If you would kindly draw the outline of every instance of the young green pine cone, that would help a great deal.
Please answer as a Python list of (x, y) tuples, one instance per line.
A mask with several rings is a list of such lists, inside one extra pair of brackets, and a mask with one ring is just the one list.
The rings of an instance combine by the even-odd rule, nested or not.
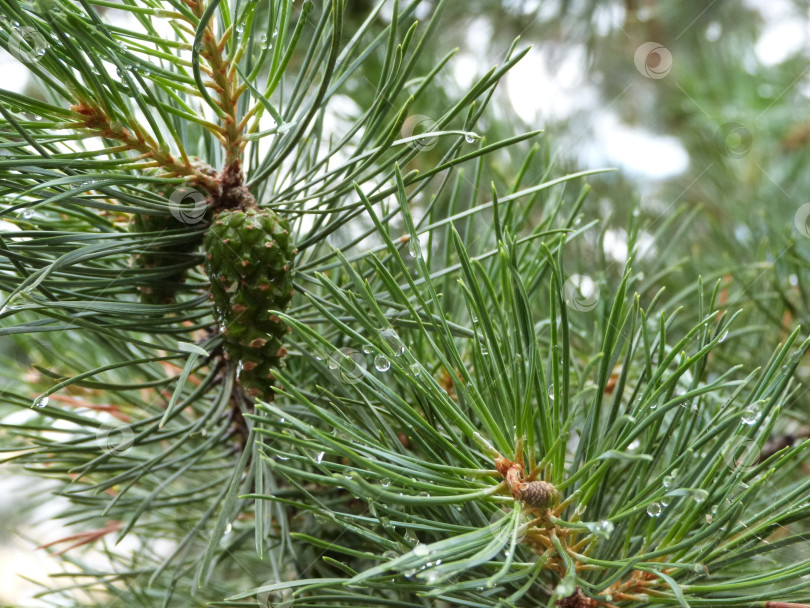
[(238, 363), (238, 378), (241, 385), (251, 395), (269, 400), (273, 398), (272, 383), (273, 375), (272, 370), (286, 353), (282, 343), (287, 328), (279, 318), (270, 314), (269, 310), (284, 310), (292, 298), (292, 266), (295, 253), (291, 240), (287, 222), (271, 210), (249, 209), (245, 211), (228, 209), (219, 213), (204, 239), (205, 269), (209, 277), (215, 316), (224, 334), (226, 356)]

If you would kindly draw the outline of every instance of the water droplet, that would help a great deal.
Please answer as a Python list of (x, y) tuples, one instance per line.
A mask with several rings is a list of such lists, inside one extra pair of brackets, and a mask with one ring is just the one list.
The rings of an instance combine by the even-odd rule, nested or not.
[(663, 484), (664, 488), (669, 489), (672, 485), (674, 482), (674, 475), (668, 475), (663, 478)]
[(397, 552), (393, 551), (386, 551), (386, 552), (382, 554), (382, 557), (387, 560), (392, 560), (396, 559), (400, 556)]
[(232, 524), (231, 522), (227, 522), (224, 532), (226, 534), (228, 534), (232, 532)]
[(33, 209), (30, 208), (26, 209), (22, 212), (22, 217), (25, 219), (30, 219), (34, 216), (35, 212)]
[(703, 503), (707, 499), (709, 494), (706, 490), (700, 489), (696, 489), (692, 494), (693, 500), (697, 503)]
[(44, 397), (35, 399), (33, 405), (38, 408), (43, 408), (47, 406), (49, 402), (49, 397)]
[(362, 352), (366, 354), (370, 354), (374, 352), (373, 348), (370, 344), (366, 344), (362, 346)]
[(428, 492), (424, 491), (423, 491), (418, 494), (419, 497), (428, 498), (430, 498), (430, 494)]
[(576, 579), (567, 577), (559, 582), (554, 590), (554, 595), (559, 598), (567, 598), (576, 592)]
[(272, 32), (272, 38), (276, 39), (278, 35), (278, 31), (277, 29)]
[(646, 513), (651, 517), (659, 517), (662, 512), (662, 508), (661, 504), (657, 502), (653, 502), (647, 506)]
[(125, 69), (118, 67), (120, 68), (117, 68), (116, 72), (119, 78), (123, 78), (122, 79), (126, 77), (126, 73)]
[(722, 343), (727, 339), (728, 335), (728, 329), (721, 334), (721, 335), (718, 340), (718, 343)]
[(638, 449), (640, 446), (640, 441), (639, 439), (635, 439), (629, 444), (627, 449), (630, 451), (634, 451)]
[(474, 143), (479, 137), (476, 133), (472, 132), (469, 132), (465, 134), (465, 139), (466, 143)]
[(412, 258), (418, 258), (422, 255), (421, 251), (421, 247), (418, 239), (411, 238), (409, 242), (409, 252)]
[(317, 454), (314, 459), (317, 464), (319, 464), (322, 462), (325, 455), (325, 452), (322, 451)]
[(391, 482), (390, 481), (389, 479), (383, 479), (380, 481), (380, 485), (384, 488), (385, 488), (389, 487)]
[(420, 376), (421, 374), (421, 365), (418, 363), (413, 363), (410, 367), (410, 369), (414, 376)]
[(235, 29), (236, 33), (241, 36), (243, 33), (245, 28), (244, 24), (239, 24)]
[(391, 364), (387, 357), (379, 353), (375, 358), (374, 363), (375, 369), (380, 372), (387, 372), (390, 368)]
[(590, 532), (602, 538), (608, 539), (614, 530), (615, 529), (614, 524), (607, 520), (603, 520), (598, 522), (584, 522)]
[(429, 555), (430, 551), (427, 545), (422, 544), (418, 544), (413, 549), (414, 555), (422, 557)]
[(259, 37), (260, 42), (264, 43), (267, 42), (268, 38), (266, 34), (265, 33), (261, 33)]
[(323, 525), (329, 524), (331, 520), (330, 519), (329, 517), (319, 512), (315, 512), (314, 517), (315, 521), (320, 524)]
[(393, 328), (386, 328), (380, 332), (381, 337), (387, 342), (394, 352), (397, 357), (401, 355), (405, 352), (405, 347), (397, 333)]
[(756, 402), (747, 406), (743, 411), (741, 416), (741, 420), (743, 424), (748, 425), (753, 425), (760, 419), (761, 415), (761, 402)]

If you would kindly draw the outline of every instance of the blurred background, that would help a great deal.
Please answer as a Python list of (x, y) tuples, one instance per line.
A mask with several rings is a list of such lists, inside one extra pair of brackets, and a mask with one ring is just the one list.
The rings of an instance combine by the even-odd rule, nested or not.
[[(728, 308), (745, 307), (744, 322), (736, 324), (741, 352), (753, 358), (770, 350), (786, 329), (808, 321), (807, 273), (810, 261), (810, 165), (810, 2), (799, 0), (736, 0), (660, 3), (644, 0), (471, 0), (446, 3), (442, 28), (427, 56), (436, 61), (457, 49), (441, 75), (442, 90), (430, 97), (437, 104), (466, 90), (484, 72), (508, 55), (517, 37), (517, 49), (532, 48), (501, 85), (478, 131), (491, 141), (529, 130), (544, 129), (540, 142), (541, 159), (524, 184), (554, 166), (555, 174), (608, 166), (617, 170), (590, 179), (592, 190), (583, 208), (583, 220), (598, 222), (575, 246), (580, 253), (569, 256), (567, 271), (620, 276), (628, 258), (628, 232), (635, 216), (640, 227), (634, 268), (645, 272), (647, 297), (666, 286), (672, 298), (688, 300), (699, 276), (709, 285), (720, 279)], [(18, 602), (38, 588), (26, 576), (41, 580), (56, 568), (36, 546), (43, 539), (55, 541), (69, 534), (52, 515), (62, 508), (48, 490), (4, 467), (0, 493), (0, 602)], [(0, 50), (1, 86), (30, 94), (37, 90), (24, 65)], [(505, 189), (518, 171), (523, 152), (502, 151), (495, 156), (492, 170)], [(367, 105), (374, 94), (374, 81), (355, 82), (342, 110), (350, 113)], [(348, 31), (364, 20), (373, 3), (366, 0), (350, 0)], [(5, 356), (24, 361), (25, 351), (9, 341), (0, 344)], [(425, 0), (416, 12), (422, 20), (434, 11), (435, 2)], [(429, 118), (434, 110), (423, 101), (414, 111)], [(112, 9), (105, 17), (113, 22), (121, 17)], [(25, 411), (6, 416), (9, 425)], [(390, 15), (390, 8), (380, 15), (380, 26)], [(20, 505), (40, 504), (34, 511)]]

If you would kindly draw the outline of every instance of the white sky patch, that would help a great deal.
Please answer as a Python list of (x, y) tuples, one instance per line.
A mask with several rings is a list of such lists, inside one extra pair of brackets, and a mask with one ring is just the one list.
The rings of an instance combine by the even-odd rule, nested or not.
[(758, 60), (765, 66), (775, 65), (787, 59), (792, 55), (808, 47), (808, 37), (810, 33), (810, 22), (807, 15), (798, 14), (794, 3), (788, 0), (744, 0), (744, 4), (749, 8), (757, 10), (762, 16), (764, 23), (754, 49)]
[(534, 48), (514, 67), (506, 75), (506, 90), (514, 109), (518, 115), (532, 127), (539, 126), (549, 121), (562, 120), (569, 117), (578, 111), (594, 106), (598, 101), (598, 91), (587, 81), (585, 68), (586, 54), (584, 45), (573, 45), (562, 53), (555, 53), (553, 57), (547, 52)]
[(756, 56), (763, 65), (772, 66), (781, 63), (807, 46), (807, 25), (796, 19), (791, 19), (767, 25), (757, 41), (755, 48)]
[(673, 136), (656, 134), (644, 129), (623, 124), (613, 112), (602, 112), (594, 122), (593, 130), (594, 134), (593, 140), (588, 146), (579, 146), (580, 161), (586, 168), (593, 168), (609, 166), (616, 167), (637, 178), (655, 180), (668, 179), (685, 171), (689, 164), (689, 156), (678, 138)]

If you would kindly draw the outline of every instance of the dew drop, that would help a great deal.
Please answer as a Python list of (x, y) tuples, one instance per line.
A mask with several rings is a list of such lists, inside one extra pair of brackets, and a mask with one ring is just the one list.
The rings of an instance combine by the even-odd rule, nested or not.
[(559, 598), (568, 598), (576, 592), (576, 579), (566, 577), (558, 584), (554, 590), (554, 595)]
[(465, 134), (465, 139), (466, 143), (474, 143), (479, 137), (476, 133), (472, 132), (469, 132)]
[(422, 557), (429, 555), (430, 551), (427, 545), (422, 544), (418, 544), (413, 550), (414, 555)]
[(380, 372), (387, 372), (390, 368), (391, 364), (387, 357), (379, 353), (375, 358), (374, 363), (375, 369)]
[(719, 337), (718, 342), (718, 343), (722, 343), (725, 342), (728, 336), (728, 330), (727, 330), (723, 332), (723, 334)]
[(646, 513), (651, 517), (659, 517), (662, 512), (662, 508), (661, 504), (657, 502), (653, 502), (647, 506)]
[(362, 350), (364, 354), (369, 354), (373, 353), (373, 348), (370, 344), (366, 344), (362, 346)]
[(31, 219), (34, 215), (35, 213), (33, 209), (27, 208), (29, 209), (25, 209), (22, 213), (22, 217), (25, 219)]
[(380, 481), (380, 485), (384, 488), (385, 488), (389, 487), (391, 482), (390, 481), (389, 479), (383, 479)]
[(399, 356), (403, 354), (405, 350), (405, 347), (394, 328), (386, 328), (379, 333), (381, 335), (393, 350), (395, 355)]
[(749, 405), (744, 409), (742, 413), (741, 418), (742, 423), (749, 426), (754, 424), (760, 419), (761, 413), (761, 407), (760, 402), (756, 402)]
[(708, 491), (701, 489), (696, 489), (692, 494), (693, 500), (697, 503), (703, 503), (708, 497)]
[(47, 406), (49, 402), (49, 397), (45, 396), (47, 397), (38, 398), (34, 401), (33, 405), (38, 408), (43, 408)]
[(637, 450), (640, 446), (640, 440), (638, 439), (634, 439), (628, 446), (628, 451), (633, 451)]
[(596, 535), (596, 536), (608, 539), (614, 530), (615, 529), (614, 524), (607, 520), (603, 520), (598, 522), (586, 522), (585, 524), (590, 532)]
[(322, 462), (325, 455), (325, 452), (321, 451), (323, 452), (319, 452), (315, 457), (315, 461), (318, 465), (319, 464)]

